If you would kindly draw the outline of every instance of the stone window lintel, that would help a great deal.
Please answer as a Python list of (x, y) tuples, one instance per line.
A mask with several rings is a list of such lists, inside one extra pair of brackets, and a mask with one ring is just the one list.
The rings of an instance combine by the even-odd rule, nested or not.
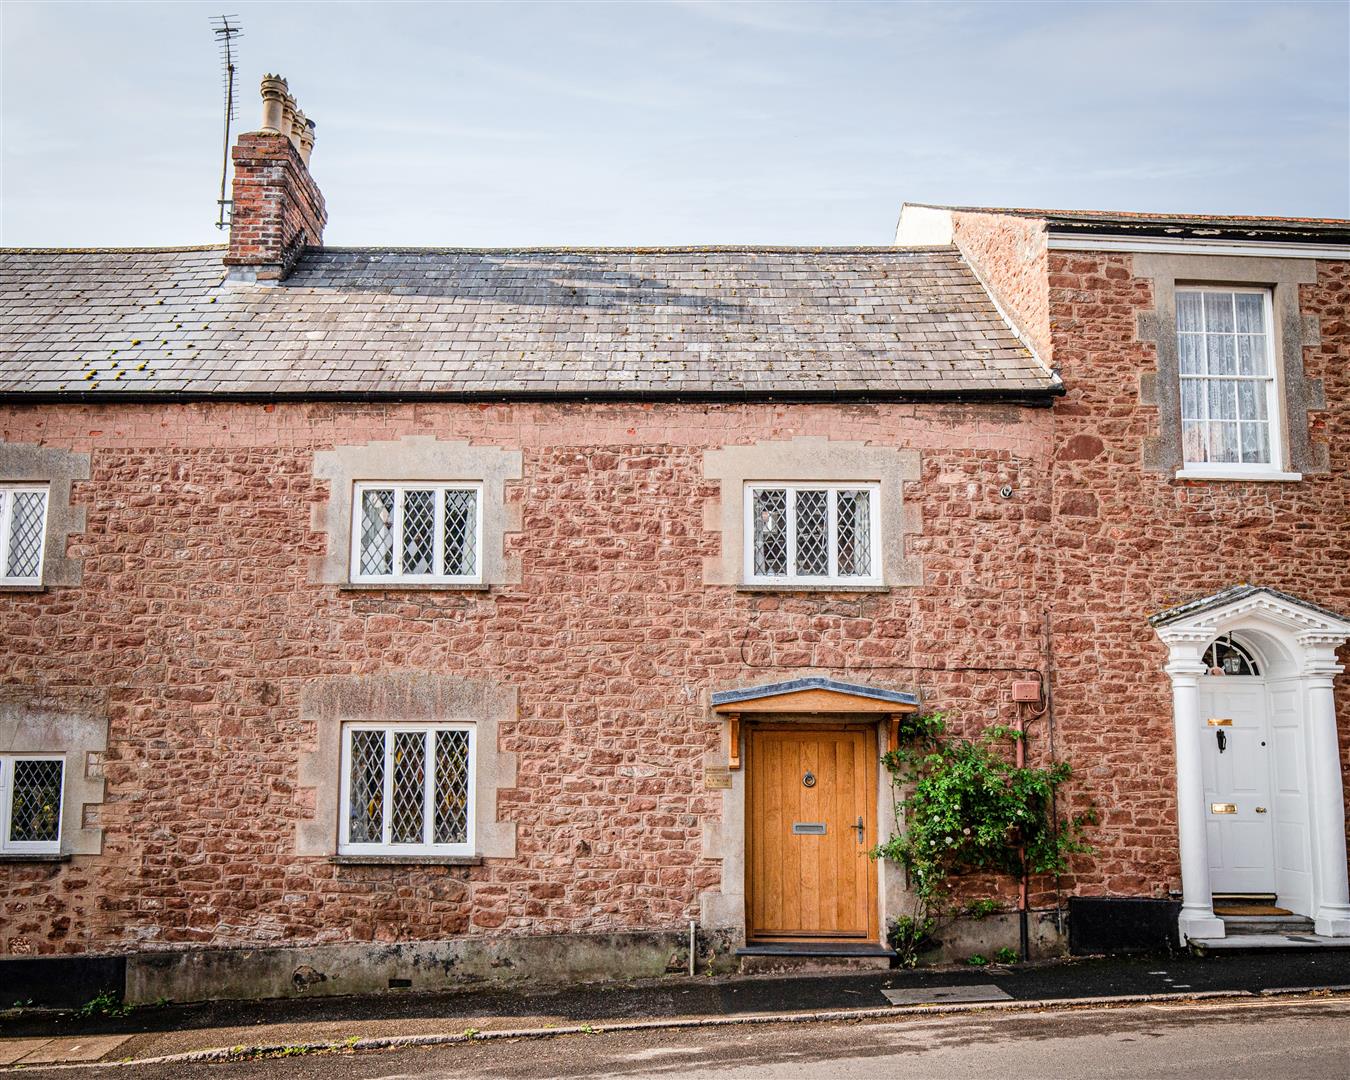
[(1282, 475), (1237, 477), (1233, 480), (1292, 479), (1329, 470), (1328, 446), (1310, 441), (1308, 411), (1326, 408), (1323, 380), (1306, 378), (1303, 367), (1303, 350), (1320, 343), (1319, 318), (1299, 311), (1299, 286), (1316, 282), (1315, 260), (1235, 256), (1135, 253), (1134, 276), (1152, 280), (1154, 307), (1137, 313), (1137, 338), (1156, 347), (1157, 367), (1139, 376), (1139, 402), (1158, 408), (1158, 433), (1144, 441), (1141, 466), (1147, 471), (1175, 474), (1182, 468), (1180, 381), (1177, 356), (1175, 292), (1190, 285), (1229, 285), (1271, 288), (1275, 322), (1271, 329), (1275, 346), (1280, 399), (1283, 415), (1285, 471)]
[[(390, 591), (412, 587), (454, 591), (477, 587), (521, 583), (520, 559), (505, 554), (505, 535), (520, 531), (520, 504), (506, 501), (506, 485), (522, 478), (523, 458), (521, 451), (420, 435), (339, 447), (314, 453), (314, 476), (329, 483), (328, 499), (314, 506), (311, 524), (315, 532), (328, 534), (328, 551), (312, 562), (312, 580), (350, 590)], [(359, 481), (417, 482), (468, 481), (482, 484), (481, 582), (412, 583), (358, 582), (351, 581), (351, 538), (354, 484)]]
[[(921, 533), (921, 515), (918, 505), (903, 498), (903, 484), (920, 479), (919, 451), (853, 441), (836, 441), (823, 437), (799, 436), (791, 439), (725, 446), (703, 452), (704, 476), (720, 483), (720, 495), (705, 502), (704, 529), (721, 534), (721, 554), (704, 559), (704, 584), (730, 585), (742, 590), (786, 592), (805, 590), (799, 585), (749, 582), (743, 565), (744, 539), (744, 493), (746, 484), (757, 481), (822, 482), (875, 482), (880, 485), (881, 535), (881, 585), (866, 586), (869, 592), (922, 583), (922, 567), (919, 559), (906, 553), (906, 537)], [(853, 591), (860, 587), (829, 584), (819, 591)]]
[(54, 586), (79, 586), (82, 581), (83, 559), (67, 556), (69, 538), (84, 532), (86, 525), (86, 506), (72, 504), (72, 486), (77, 481), (87, 481), (90, 476), (90, 455), (34, 444), (0, 442), (0, 483), (38, 483), (48, 485), (47, 517), (41, 583), (0, 585), (0, 592), (38, 592)]

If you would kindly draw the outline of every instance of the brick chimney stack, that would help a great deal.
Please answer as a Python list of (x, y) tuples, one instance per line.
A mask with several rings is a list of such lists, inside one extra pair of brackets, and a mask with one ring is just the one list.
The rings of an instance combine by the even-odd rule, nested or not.
[(262, 79), (263, 119), (259, 131), (242, 134), (232, 150), (234, 170), (229, 248), (225, 259), (229, 280), (273, 284), (285, 279), (306, 246), (321, 246), (326, 214), (324, 200), (307, 167), (315, 141), (315, 123), (301, 112), (283, 77), (268, 74)]

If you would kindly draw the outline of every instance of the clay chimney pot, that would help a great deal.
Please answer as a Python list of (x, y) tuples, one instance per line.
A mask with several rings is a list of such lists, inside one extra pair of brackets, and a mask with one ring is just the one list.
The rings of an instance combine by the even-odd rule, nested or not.
[(308, 166), (316, 139), (316, 121), (306, 119), (300, 133), (300, 146), (299, 151), (302, 161)]
[(296, 135), (296, 120), (298, 109), (296, 101), (292, 94), (287, 93), (283, 103), (283, 117), (280, 129), (281, 133), (286, 135), (298, 149), (298, 141)]
[(261, 93), (263, 100), (263, 114), (261, 131), (283, 133), (284, 103), (289, 96), (287, 81), (280, 76), (268, 74), (263, 77), (261, 84)]

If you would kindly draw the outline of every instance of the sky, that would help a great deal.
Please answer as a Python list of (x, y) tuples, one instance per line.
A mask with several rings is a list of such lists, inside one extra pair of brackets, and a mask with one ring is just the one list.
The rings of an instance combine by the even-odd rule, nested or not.
[(215, 221), (222, 150), (222, 89), (210, 16), (236, 13), (242, 25), (238, 131), (259, 126), (261, 74), (280, 72), (318, 130), (312, 170), (328, 202), (328, 245), (890, 244), (902, 201), (979, 205), (1350, 217), (1350, 3), (606, 3), (64, 3), (0, 3), (0, 243), (12, 246), (142, 246), (220, 243)]

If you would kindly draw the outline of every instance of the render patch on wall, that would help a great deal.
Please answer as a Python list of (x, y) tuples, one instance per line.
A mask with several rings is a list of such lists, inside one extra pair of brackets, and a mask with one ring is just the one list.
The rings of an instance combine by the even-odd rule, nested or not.
[[(517, 690), (488, 681), (473, 681), (421, 672), (402, 672), (388, 675), (326, 677), (307, 680), (301, 695), (300, 719), (316, 724), (316, 738), (310, 749), (300, 755), (299, 784), (315, 792), (314, 815), (297, 822), (297, 854), (332, 856), (337, 852), (340, 797), (342, 725), (352, 721), (470, 721), (476, 728), (474, 793), (476, 855), (488, 858), (515, 858), (516, 822), (498, 820), (498, 791), (516, 784), (516, 754), (499, 750), (500, 727), (517, 719)], [(398, 856), (388, 856), (390, 862), (399, 862)]]
[(86, 507), (71, 502), (73, 482), (88, 480), (90, 476), (90, 455), (31, 444), (0, 442), (0, 482), (44, 484), (48, 486), (48, 500), (42, 581), (39, 586), (0, 586), (0, 590), (17, 588), (27, 590), (61, 586), (79, 586), (82, 581), (83, 560), (67, 555), (69, 538), (84, 531), (86, 524)]
[(96, 824), (96, 809), (104, 800), (103, 755), (107, 749), (108, 721), (103, 694), (95, 691), (63, 690), (50, 693), (28, 687), (11, 686), (0, 689), (0, 753), (60, 755), (64, 758), (60, 851), (61, 855), (99, 855), (102, 851), (103, 830)]
[(1138, 338), (1155, 344), (1158, 364), (1156, 371), (1144, 374), (1140, 388), (1140, 402), (1158, 407), (1158, 435), (1145, 441), (1141, 467), (1148, 471), (1172, 473), (1183, 467), (1180, 381), (1175, 300), (1178, 285), (1246, 285), (1271, 289), (1275, 325), (1272, 329), (1281, 398), (1287, 468), (1293, 472), (1309, 474), (1329, 472), (1329, 450), (1325, 444), (1310, 442), (1308, 411), (1327, 408), (1322, 381), (1304, 376), (1303, 349), (1320, 343), (1319, 320), (1301, 313), (1299, 306), (1299, 286), (1317, 281), (1317, 263), (1310, 259), (1283, 259), (1242, 256), (1214, 256), (1138, 253), (1133, 256), (1134, 276), (1152, 280), (1155, 308), (1138, 314)]

